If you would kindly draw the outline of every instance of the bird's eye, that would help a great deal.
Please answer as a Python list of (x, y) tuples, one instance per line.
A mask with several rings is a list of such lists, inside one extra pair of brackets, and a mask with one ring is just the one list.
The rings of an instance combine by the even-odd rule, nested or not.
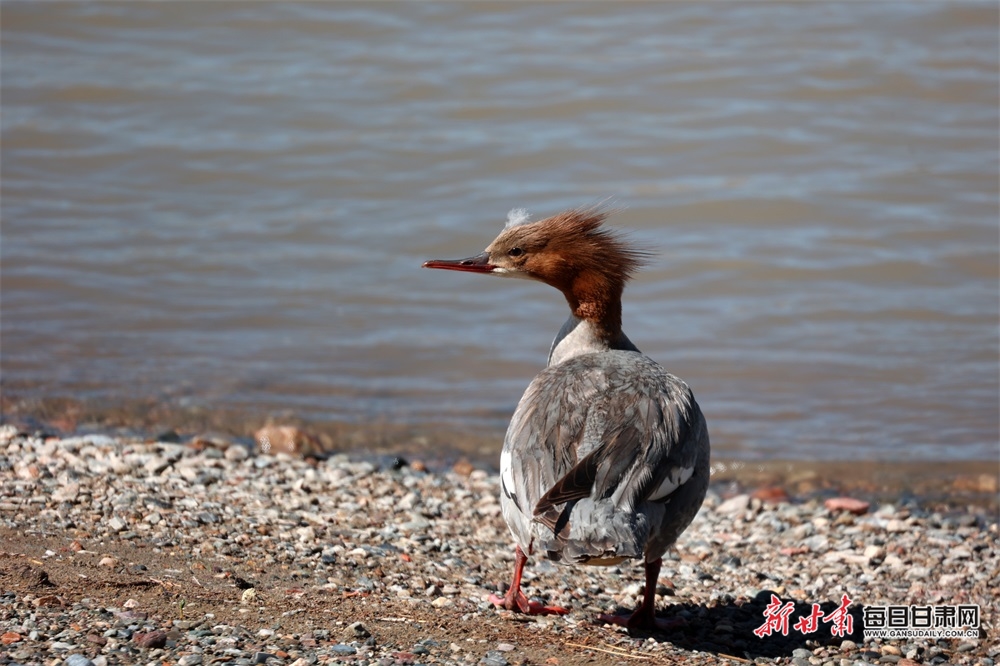
[(514, 247), (508, 251), (508, 255), (512, 257), (517, 257), (523, 255), (524, 251), (518, 247)]

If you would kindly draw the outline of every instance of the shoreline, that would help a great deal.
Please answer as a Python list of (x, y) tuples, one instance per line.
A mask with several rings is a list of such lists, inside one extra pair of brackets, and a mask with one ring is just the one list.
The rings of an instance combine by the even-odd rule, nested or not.
[[(611, 568), (562, 566), (532, 558), (526, 573), (526, 592), (572, 610), (566, 617), (521, 617), (495, 610), (485, 599), (509, 579), (513, 557), (510, 538), (499, 514), (497, 475), (471, 467), (444, 472), (422, 471), (415, 465), (383, 466), (342, 454), (323, 459), (259, 454), (238, 443), (226, 448), (92, 436), (41, 439), (23, 436), (10, 426), (0, 427), (0, 580), (6, 629), (0, 649), (12, 661), (101, 665), (119, 663), (304, 665), (334, 663), (387, 666), (423, 663), (504, 665), (525, 664), (717, 663), (863, 664), (987, 664), (998, 657), (994, 603), (1000, 584), (997, 515), (961, 502), (938, 506), (911, 501), (873, 506), (858, 514), (827, 507), (819, 497), (791, 503), (777, 494), (734, 493), (728, 483), (714, 483), (699, 516), (666, 558), (658, 586), (658, 614), (683, 624), (675, 632), (635, 635), (595, 622), (597, 613), (634, 608), (641, 593), (641, 567), (630, 562)], [(848, 594), (855, 623), (860, 626), (863, 606), (913, 604), (980, 604), (982, 620), (978, 638), (865, 640), (858, 627), (847, 638), (826, 627), (809, 634), (755, 636), (771, 593), (793, 602), (797, 614), (817, 602), (827, 614)]]
[[(252, 416), (235, 411), (154, 407), (146, 400), (112, 407), (73, 399), (23, 400), (7, 395), (0, 399), (3, 409), (0, 427), (15, 427), (21, 433), (52, 437), (111, 436), (138, 443), (162, 441), (205, 447), (225, 448), (232, 444), (243, 444), (252, 452), (261, 453), (261, 434), (271, 428), (290, 429), (291, 435), (271, 437), (277, 446), (282, 438), (288, 441), (277, 449), (297, 457), (325, 458), (344, 454), (380, 465), (393, 458), (425, 466), (429, 471), (444, 472), (459, 464), (497, 473), (504, 431), (484, 432), (448, 424), (410, 424), (381, 421), (362, 423), (308, 421), (294, 417)], [(781, 492), (799, 500), (849, 494), (874, 502), (922, 501), (948, 505), (970, 504), (1000, 514), (1000, 463), (996, 460), (853, 460), (759, 459), (726, 456), (727, 450), (713, 450), (712, 483), (729, 484), (727, 492)]]

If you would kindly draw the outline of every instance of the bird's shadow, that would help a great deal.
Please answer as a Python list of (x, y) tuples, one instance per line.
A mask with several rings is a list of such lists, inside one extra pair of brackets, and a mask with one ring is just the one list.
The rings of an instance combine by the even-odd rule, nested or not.
[[(683, 625), (665, 632), (630, 630), (630, 635), (670, 643), (682, 649), (734, 656), (752, 660), (758, 657), (773, 658), (790, 656), (795, 649), (821, 645), (838, 645), (845, 640), (851, 640), (860, 645), (863, 641), (862, 621), (863, 607), (857, 604), (849, 606), (846, 613), (850, 618), (850, 629), (842, 621), (838, 627), (834, 613), (841, 605), (840, 601), (818, 601), (821, 614), (818, 618), (812, 602), (792, 601), (792, 611), (787, 612), (789, 600), (781, 600), (780, 609), (771, 604), (778, 595), (768, 590), (763, 590), (752, 599), (730, 600), (716, 605), (674, 604), (659, 612), (657, 617), (668, 620), (684, 620)], [(793, 627), (798, 621), (811, 616), (815, 618), (815, 630), (806, 633)], [(769, 610), (773, 618), (778, 610), (786, 610), (787, 624), (783, 626), (779, 618), (771, 621), (771, 631), (767, 631)], [(808, 629), (808, 622), (802, 622), (801, 629)]]

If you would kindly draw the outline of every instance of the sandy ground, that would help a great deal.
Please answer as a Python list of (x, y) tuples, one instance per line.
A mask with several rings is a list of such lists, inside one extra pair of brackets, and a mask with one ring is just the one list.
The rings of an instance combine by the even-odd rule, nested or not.
[[(226, 664), (484, 664), (783, 663), (837, 666), (872, 663), (990, 665), (999, 655), (994, 604), (1000, 590), (997, 520), (992, 510), (960, 503), (878, 503), (858, 514), (829, 509), (820, 498), (802, 498), (771, 485), (753, 497), (726, 483), (714, 485), (701, 514), (667, 559), (658, 584), (658, 614), (681, 625), (668, 632), (634, 634), (597, 622), (597, 613), (632, 609), (641, 595), (641, 567), (573, 568), (532, 560), (526, 580), (527, 593), (571, 609), (565, 617), (523, 617), (492, 608), (486, 597), (509, 579), (513, 559), (510, 540), (498, 511), (496, 476), (473, 468), (435, 474), (405, 465), (393, 470), (343, 456), (322, 460), (263, 455), (236, 444), (226, 449), (100, 437), (33, 439), (7, 427), (0, 435), (0, 634), (0, 661), (7, 663), (89, 663)], [(982, 627), (974, 639), (864, 641), (860, 628), (865, 604), (981, 604)], [(815, 602), (831, 614), (844, 593), (850, 595), (854, 630), (844, 637), (825, 625), (813, 634), (755, 636), (771, 594), (794, 602), (797, 618)], [(142, 640), (162, 631), (162, 642), (145, 647)]]

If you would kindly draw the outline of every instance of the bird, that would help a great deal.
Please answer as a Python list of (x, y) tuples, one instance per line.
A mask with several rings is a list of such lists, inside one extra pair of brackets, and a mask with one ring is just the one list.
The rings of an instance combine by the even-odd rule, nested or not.
[(534, 222), (522, 208), (511, 211), (504, 229), (481, 254), (460, 260), (427, 260), (422, 267), (539, 281), (561, 291), (571, 312), (552, 343), (546, 366), (530, 383), (516, 407), (505, 436), (500, 459), (500, 502), (503, 516), (516, 544), (513, 579), (503, 598), (491, 594), (490, 601), (500, 608), (527, 614), (566, 614), (570, 609), (529, 600), (520, 588), (523, 569), (534, 552), (564, 564), (614, 566), (632, 558), (644, 561), (645, 586), (640, 606), (631, 614), (601, 614), (599, 620), (633, 629), (670, 630), (681, 621), (656, 618), (655, 594), (663, 556), (693, 520), (706, 496), (710, 472), (710, 443), (705, 418), (688, 385), (641, 352), (622, 330), (622, 295), (627, 281), (654, 256), (605, 224), (612, 211), (603, 203), (573, 209)]

